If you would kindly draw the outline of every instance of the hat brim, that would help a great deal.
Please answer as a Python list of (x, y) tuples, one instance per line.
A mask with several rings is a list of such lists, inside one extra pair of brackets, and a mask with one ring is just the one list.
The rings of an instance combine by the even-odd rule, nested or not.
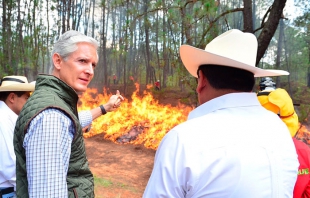
[(34, 91), (35, 87), (35, 84), (31, 83), (33, 84), (28, 83), (26, 84), (18, 83), (20, 84), (14, 84), (0, 87), (0, 92), (13, 91)]
[(250, 65), (241, 62), (225, 57), (212, 53), (208, 52), (204, 50), (187, 45), (182, 45), (180, 48), (180, 56), (183, 63), (186, 68), (190, 74), (197, 78), (197, 71), (200, 65), (204, 65), (208, 64), (224, 66), (232, 67), (246, 70), (252, 72), (254, 75), (254, 77), (278, 76), (285, 75), (289, 75), (289, 72), (282, 70), (271, 70), (273, 69), (268, 70), (263, 69)]

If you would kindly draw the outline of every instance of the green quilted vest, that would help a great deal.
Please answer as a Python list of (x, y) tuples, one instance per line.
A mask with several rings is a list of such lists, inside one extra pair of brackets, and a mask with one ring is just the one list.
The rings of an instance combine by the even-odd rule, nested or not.
[(17, 183), (16, 190), (17, 197), (28, 198), (28, 184), (26, 168), (26, 162), (25, 151), (23, 147), (23, 143), (29, 124), (34, 117), (42, 111), (48, 108), (53, 108), (58, 109), (65, 113), (75, 124), (75, 135), (71, 145), (71, 152), (67, 177), (68, 197), (94, 197), (94, 187), (93, 176), (89, 168), (86, 156), (84, 141), (82, 133), (82, 128), (79, 122), (78, 118), (77, 105), (78, 97), (75, 91), (65, 83), (56, 77), (48, 75), (39, 75), (36, 82), (36, 87), (34, 92), (24, 106), (18, 118), (15, 129), (14, 136), (14, 146), (16, 157), (16, 179)]

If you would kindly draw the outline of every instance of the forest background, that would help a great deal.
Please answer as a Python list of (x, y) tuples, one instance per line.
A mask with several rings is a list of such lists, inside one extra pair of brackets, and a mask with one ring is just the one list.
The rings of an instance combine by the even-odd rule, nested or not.
[(0, 41), (0, 77), (8, 75), (26, 75), (30, 81), (35, 80), (38, 73), (48, 73), (50, 62), (51, 51), (53, 44), (63, 32), (73, 29), (93, 37), (100, 42), (99, 55), (100, 59), (90, 86), (99, 88), (108, 87), (113, 83), (113, 73), (117, 78), (116, 83), (121, 86), (121, 91), (125, 96), (128, 91), (128, 86), (133, 79), (141, 85), (154, 84), (155, 81), (160, 80), (162, 88), (173, 87), (184, 87), (194, 92), (196, 83), (195, 79), (189, 75), (182, 64), (179, 54), (179, 48), (181, 44), (188, 44), (203, 49), (215, 37), (223, 32), (233, 28), (253, 33), (257, 36), (258, 43), (257, 66), (261, 68), (282, 69), (289, 71), (290, 76), (276, 78), (278, 86), (284, 83), (290, 94), (292, 95), (291, 82), (293, 82), (310, 87), (310, 13), (310, 2), (306, 0), (195, 0), (56, 0), (0, 0), (1, 4), (0, 11), (1, 18)]
[[(186, 104), (198, 99), (195, 95), (196, 80), (185, 69), (180, 59), (179, 48), (181, 44), (188, 44), (203, 49), (213, 38), (230, 29), (237, 29), (255, 34), (258, 41), (257, 66), (266, 69), (282, 69), (290, 72), (289, 76), (275, 78), (278, 86), (286, 89), (297, 104), (296, 109), (301, 122), (306, 121), (310, 132), (310, 122), (309, 116), (310, 105), (310, 0), (304, 0), (0, 0), (0, 78), (7, 75), (26, 75), (30, 81), (36, 80), (38, 73), (48, 73), (53, 44), (61, 34), (70, 29), (76, 30), (93, 37), (101, 44), (98, 51), (99, 61), (95, 71), (95, 76), (89, 87), (97, 88), (99, 92), (103, 93), (103, 87), (112, 90), (120, 89), (122, 95), (126, 96), (134, 91), (133, 81), (139, 83), (143, 90), (149, 84), (153, 85), (155, 81), (160, 80), (162, 86), (160, 91), (153, 91), (154, 97), (164, 104), (171, 104), (180, 101)], [(140, 145), (117, 145), (107, 140), (100, 134), (85, 139), (87, 155), (91, 169), (95, 177), (95, 189), (96, 197), (141, 197), (151, 172), (155, 152)], [(132, 120), (133, 109), (120, 108), (122, 117), (129, 115), (122, 120)], [(310, 133), (301, 138), (310, 145)], [(114, 113), (104, 116), (104, 122), (111, 119), (107, 116), (119, 114)], [(99, 133), (103, 132), (102, 125), (98, 121)], [(113, 78), (114, 73), (117, 77), (115, 85)], [(178, 112), (182, 112), (182, 108), (176, 108)], [(97, 128), (93, 122), (92, 130)], [(165, 119), (166, 123), (172, 119)], [(112, 125), (107, 126), (111, 129)]]

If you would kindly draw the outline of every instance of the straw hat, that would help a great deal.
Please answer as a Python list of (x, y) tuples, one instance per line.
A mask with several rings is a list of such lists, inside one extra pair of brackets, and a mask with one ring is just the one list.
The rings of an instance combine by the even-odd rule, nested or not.
[(197, 71), (199, 66), (207, 64), (218, 65), (233, 67), (246, 70), (252, 72), (255, 77), (275, 76), (288, 75), (290, 74), (286, 71), (280, 70), (266, 70), (259, 68), (255, 66), (256, 61), (257, 49), (258, 45), (257, 40), (254, 34), (248, 33), (244, 33), (236, 29), (232, 29), (222, 34), (215, 38), (206, 46), (204, 50), (187, 45), (182, 45), (180, 48), (180, 55), (183, 63), (190, 74), (197, 78)]
[(7, 77), (3, 77), (0, 81), (0, 92), (13, 91), (34, 91), (35, 87), (35, 83), (28, 83), (28, 81), (26, 77), (24, 76), (5, 76)]

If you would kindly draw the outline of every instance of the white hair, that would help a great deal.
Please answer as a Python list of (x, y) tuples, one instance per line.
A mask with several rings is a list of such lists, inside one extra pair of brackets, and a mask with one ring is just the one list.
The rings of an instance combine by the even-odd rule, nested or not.
[[(97, 41), (93, 38), (85, 35), (77, 31), (73, 30), (70, 30), (61, 35), (57, 42), (54, 45), (54, 47), (52, 52), (52, 56), (56, 53), (58, 53), (64, 60), (74, 52), (78, 49), (77, 44), (83, 42), (84, 42), (88, 43), (92, 45), (97, 49), (99, 45)], [(53, 71), (55, 66), (54, 65), (52, 57), (51, 59), (51, 63), (49, 71), (49, 74), (52, 74)]]

